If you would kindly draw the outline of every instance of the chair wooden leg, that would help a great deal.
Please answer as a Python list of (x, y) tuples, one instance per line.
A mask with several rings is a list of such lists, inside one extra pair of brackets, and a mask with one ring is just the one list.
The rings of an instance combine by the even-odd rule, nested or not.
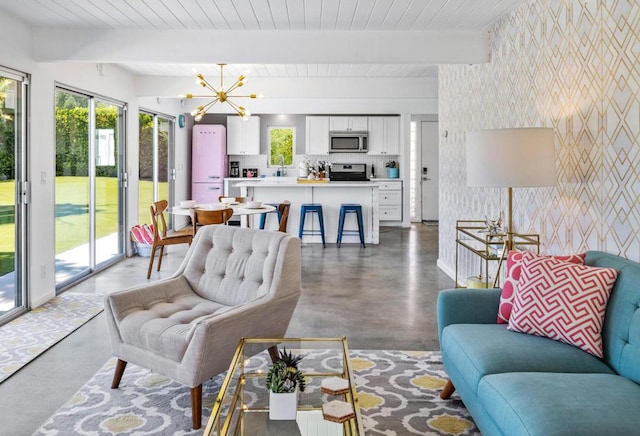
[(161, 267), (162, 260), (164, 252), (164, 250), (165, 246), (163, 244), (160, 248), (160, 252), (159, 255), (157, 271), (160, 271)]
[(155, 244), (153, 244), (151, 250), (149, 264), (148, 268), (147, 279), (150, 279), (152, 269), (155, 255), (156, 249), (157, 248)]
[(118, 359), (114, 375), (112, 382), (111, 388), (114, 389), (118, 388), (122, 378), (124, 372), (127, 365), (127, 362), (120, 359)]
[(443, 389), (440, 394), (440, 398), (443, 399), (449, 399), (452, 394), (454, 393), (455, 389), (455, 387), (449, 379), (447, 383)]
[(279, 360), (280, 358), (277, 347), (276, 345), (273, 346), (268, 348), (268, 351), (271, 358), (272, 362), (275, 362)]
[(202, 383), (201, 385), (191, 388), (192, 416), (192, 421), (193, 429), (198, 429), (201, 427), (202, 415)]

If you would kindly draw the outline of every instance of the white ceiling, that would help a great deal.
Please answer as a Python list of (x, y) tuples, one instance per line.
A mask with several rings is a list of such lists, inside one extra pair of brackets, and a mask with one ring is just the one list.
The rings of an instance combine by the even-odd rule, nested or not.
[[(242, 38), (242, 31), (273, 33), (291, 31), (372, 33), (387, 32), (394, 34), (412, 32), (427, 32), (445, 35), (455, 32), (488, 31), (501, 17), (527, 0), (19, 0), (0, 0), (0, 10), (15, 16), (32, 27), (63, 30), (130, 31), (144, 32), (233, 31)], [(343, 59), (328, 63), (324, 57), (322, 63), (278, 63), (232, 64), (225, 70), (234, 75), (250, 69), (256, 77), (436, 77), (437, 66), (420, 62), (391, 63), (345, 63)], [(121, 66), (139, 75), (178, 76), (190, 76), (194, 68), (206, 74), (218, 72), (215, 64), (188, 64), (176, 62), (119, 62)], [(402, 47), (410, 52), (418, 47)]]

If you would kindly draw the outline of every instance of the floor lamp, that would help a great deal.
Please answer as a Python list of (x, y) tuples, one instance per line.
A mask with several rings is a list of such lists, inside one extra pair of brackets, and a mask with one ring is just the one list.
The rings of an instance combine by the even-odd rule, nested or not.
[(513, 212), (512, 204), (513, 187), (538, 187), (555, 185), (557, 180), (556, 171), (553, 128), (508, 128), (491, 130), (475, 131), (467, 133), (466, 149), (467, 186), (507, 187), (507, 220), (505, 249), (503, 253), (514, 248)]

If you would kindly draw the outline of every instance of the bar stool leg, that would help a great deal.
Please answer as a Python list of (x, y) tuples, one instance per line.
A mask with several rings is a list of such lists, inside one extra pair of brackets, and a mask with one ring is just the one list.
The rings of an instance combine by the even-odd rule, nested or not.
[(303, 235), (303, 231), (305, 223), (306, 213), (306, 208), (302, 207), (301, 208), (300, 216), (299, 233), (299, 239), (302, 240)]
[(360, 207), (357, 211), (357, 215), (359, 231), (360, 240), (363, 248), (366, 248), (365, 243), (364, 235), (363, 216), (362, 210)]
[(318, 210), (318, 215), (320, 227), (321, 238), (322, 240), (323, 248), (326, 248), (325, 239), (325, 233), (324, 226), (323, 213), (321, 208), (319, 212)]
[(343, 230), (344, 226), (345, 218), (346, 213), (344, 208), (342, 207), (341, 206), (339, 218), (338, 235), (337, 243), (339, 249), (341, 246), (341, 242), (343, 234)]

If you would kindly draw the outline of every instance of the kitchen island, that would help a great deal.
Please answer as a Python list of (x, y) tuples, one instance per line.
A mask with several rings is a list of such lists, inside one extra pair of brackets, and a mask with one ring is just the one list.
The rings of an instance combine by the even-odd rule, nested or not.
[[(233, 185), (241, 188), (241, 195), (265, 203), (279, 203), (286, 200), (291, 201), (291, 206), (287, 228), (287, 232), (297, 236), (300, 222), (300, 206), (304, 203), (316, 203), (322, 205), (324, 217), (325, 237), (327, 243), (335, 243), (337, 239), (339, 214), (341, 203), (357, 203), (362, 205), (365, 241), (368, 244), (379, 244), (378, 184), (369, 182), (321, 182), (303, 181), (299, 183), (296, 178), (282, 177), (240, 182)], [(305, 224), (305, 230), (319, 230), (318, 218), (312, 214), (308, 214)], [(355, 214), (347, 214), (344, 229), (357, 229), (357, 223)], [(266, 229), (277, 230), (277, 217), (273, 214), (267, 218)], [(358, 235), (348, 235), (344, 234), (341, 243), (360, 243)], [(303, 242), (322, 243), (319, 235), (304, 235)], [(251, 227), (257, 227), (260, 219), (255, 217)]]

